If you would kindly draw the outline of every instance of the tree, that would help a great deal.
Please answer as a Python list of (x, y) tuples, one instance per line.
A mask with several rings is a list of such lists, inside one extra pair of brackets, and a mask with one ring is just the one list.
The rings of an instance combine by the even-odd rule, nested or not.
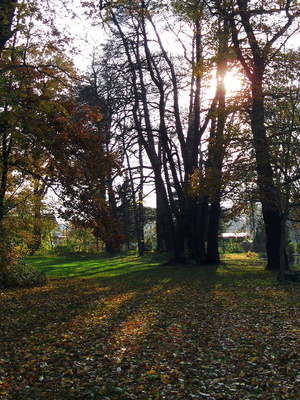
[(299, 107), (300, 95), (298, 83), (300, 67), (298, 53), (292, 50), (283, 49), (275, 58), (270, 68), (266, 73), (275, 74), (278, 78), (279, 82), (276, 86), (271, 80), (266, 91), (266, 124), (269, 142), (272, 152), (272, 156), (271, 161), (274, 173), (274, 179), (280, 193), (281, 207), (281, 264), (281, 270), (280, 279), (284, 279), (284, 266), (288, 265), (288, 262), (284, 247), (287, 241), (287, 221), (293, 213), (295, 217), (298, 206), (299, 186), (299, 169), (298, 165), (299, 153), (299, 126), (300, 120)]
[(281, 257), (280, 253), (281, 233), (281, 211), (280, 196), (275, 184), (271, 161), (271, 152), (268, 143), (265, 122), (265, 100), (264, 88), (266, 67), (278, 52), (283, 45), (297, 30), (296, 22), (300, 15), (297, 1), (285, 1), (279, 3), (275, 1), (251, 3), (246, 0), (240, 0), (236, 2), (225, 3), (218, 1), (213, 2), (217, 10), (230, 25), (232, 42), (237, 58), (243, 67), (251, 86), (251, 106), (250, 117), (255, 153), (258, 184), (266, 232), (266, 247), (268, 259), (267, 269), (279, 269)]
[[(32, 64), (32, 60), (35, 55), (35, 49), (30, 50), (22, 48), (15, 48), (12, 53), (17, 52), (18, 56), (6, 54), (2, 59), (2, 69), (0, 92), (1, 112), (0, 117), (1, 151), (2, 155), (1, 160), (0, 219), (0, 223), (12, 207), (6, 203), (6, 195), (13, 192), (19, 186), (24, 185), (29, 177), (40, 177), (50, 184), (52, 179), (50, 172), (52, 168), (51, 157), (46, 157), (44, 145), (50, 140), (52, 131), (48, 117), (51, 113), (53, 119), (55, 114), (54, 110), (58, 110), (60, 106), (56, 91), (63, 90), (66, 84), (64, 74), (60, 72), (61, 65), (57, 68), (51, 65), (42, 67)], [(31, 65), (24, 61), (30, 58)]]
[(0, 4), (0, 56), (8, 40), (12, 37), (14, 33), (12, 29), (14, 15), (15, 13), (15, 9), (17, 5), (18, 1), (16, 0), (2, 0)]
[(36, 179), (32, 180), (28, 179), (25, 187), (11, 198), (11, 201), (13, 206), (10, 211), (6, 216), (3, 222), (5, 229), (5, 233), (9, 232), (14, 238), (28, 249), (30, 255), (33, 255), (36, 251), (40, 250), (46, 236), (49, 236), (50, 232), (54, 229), (56, 222), (53, 205), (48, 202), (50, 201), (44, 199), (46, 188), (44, 182)]
[(208, 173), (213, 182), (213, 189), (211, 199), (207, 237), (207, 251), (206, 262), (216, 264), (220, 263), (218, 244), (219, 230), (219, 225), (221, 210), (222, 173), (225, 154), (225, 142), (224, 138), (227, 115), (225, 79), (228, 68), (228, 43), (229, 39), (228, 22), (220, 20), (219, 23), (217, 36), (218, 40), (217, 67), (216, 109), (212, 118), (210, 133), (209, 150), (207, 165)]
[[(179, 262), (185, 259), (185, 252), (198, 263), (208, 262), (219, 262), (218, 247), (218, 228), (222, 198), (232, 192), (237, 200), (236, 178), (246, 189), (249, 176), (251, 181), (251, 188), (235, 208), (239, 211), (247, 199), (253, 201), (255, 178), (257, 180), (267, 235), (268, 269), (277, 269), (280, 264), (281, 207), (279, 191), (275, 183), (272, 167), (272, 150), (268, 142), (268, 134), (265, 124), (265, 85), (267, 81), (266, 70), (284, 43), (297, 27), (294, 23), (300, 14), (295, 1), (258, 3), (253, 4), (245, 0), (235, 2), (191, 0), (187, 2), (172, 1), (169, 7), (154, 1), (134, 2), (100, 2), (100, 11), (120, 49), (120, 58), (131, 87), (125, 115), (120, 115), (124, 132), (138, 138), (137, 142), (146, 154), (153, 171), (157, 200), (157, 233), (159, 250), (172, 250), (174, 259)], [(226, 98), (224, 79), (228, 68), (239, 63), (249, 81), (251, 96), (244, 101), (240, 109)], [(211, 75), (217, 73), (217, 88), (215, 96), (205, 93), (207, 85), (212, 86)], [(196, 176), (202, 186), (198, 194), (190, 196), (190, 184)], [(252, 141), (256, 162), (256, 173), (250, 165), (246, 165), (247, 156), (252, 154), (249, 145)], [(186, 87), (190, 87), (190, 98), (189, 107), (183, 107), (181, 100)], [(172, 54), (167, 46), (170, 41), (180, 44)], [(249, 139), (246, 126), (250, 122), (253, 139)], [(238, 142), (238, 129), (244, 135)], [(236, 165), (246, 167), (239, 171)], [(232, 126), (237, 119), (237, 129)], [(234, 132), (234, 139), (229, 138)], [(191, 33), (187, 27), (192, 26)], [(248, 117), (244, 116), (247, 109)]]
[[(203, 66), (201, 20), (204, 16), (204, 3), (196, 1), (190, 9), (182, 11), (180, 3), (175, 6), (185, 16), (184, 24), (188, 17), (193, 27), (191, 36), (184, 34), (184, 42), (174, 31), (166, 17), (166, 28), (182, 46), (182, 54), (170, 55), (166, 49), (163, 37), (160, 33), (160, 24), (153, 16), (158, 5), (154, 2), (142, 2), (140, 8), (133, 4), (123, 4), (123, 8), (114, 7), (112, 3), (102, 3), (104, 11), (110, 16), (111, 28), (114, 32), (116, 39), (120, 38), (127, 59), (127, 63), (133, 90), (132, 118), (134, 131), (138, 134), (139, 141), (145, 150), (153, 171), (157, 198), (157, 226), (158, 248), (162, 250), (172, 250), (174, 259), (178, 262), (184, 260), (186, 246), (190, 257), (201, 263), (205, 261), (206, 225), (204, 219), (207, 208), (198, 196), (187, 196), (190, 176), (203, 162), (199, 152), (203, 138), (216, 106), (217, 98), (205, 100), (205, 108), (200, 107), (203, 81), (202, 64)], [(186, 111), (180, 100), (186, 87), (191, 87), (190, 105)], [(187, 46), (191, 46), (191, 53), (187, 55)], [(162, 15), (166, 11), (162, 5), (160, 9)], [(200, 12), (195, 6), (203, 6)], [(215, 63), (211, 62), (211, 68), (214, 69)], [(178, 31), (182, 34), (180, 25)], [(168, 14), (168, 18), (174, 18)]]
[(111, 152), (106, 152), (104, 138), (98, 133), (97, 124), (100, 118), (99, 110), (90, 108), (88, 104), (77, 103), (67, 99), (61, 102), (62, 113), (56, 116), (55, 127), (57, 133), (51, 144), (50, 152), (55, 158), (55, 163), (56, 178), (60, 185), (60, 195), (63, 207), (61, 214), (68, 220), (72, 221), (75, 225), (87, 227), (93, 229), (95, 236), (103, 240), (111, 252), (121, 247), (121, 236), (118, 232), (118, 224), (107, 199), (103, 195), (108, 184), (106, 177), (119, 172), (116, 155)]
[[(97, 123), (98, 134), (102, 138), (104, 146), (107, 152), (112, 152), (117, 151), (120, 160), (122, 160), (123, 172), (125, 175), (123, 185), (120, 185), (120, 180), (118, 175), (107, 169), (107, 175), (104, 180), (102, 193), (103, 199), (107, 199), (112, 213), (115, 219), (119, 221), (119, 227), (127, 244), (131, 233), (131, 221), (133, 217), (128, 215), (129, 208), (133, 213), (136, 223), (136, 229), (140, 230), (140, 225), (137, 216), (136, 210), (137, 204), (140, 209), (142, 205), (137, 202), (135, 197), (138, 190), (135, 183), (136, 177), (134, 172), (139, 168), (131, 166), (132, 158), (135, 158), (135, 151), (131, 152), (132, 142), (136, 143), (135, 138), (128, 138), (128, 133), (124, 123), (128, 115), (127, 105), (132, 99), (132, 92), (128, 82), (128, 77), (124, 71), (126, 66), (113, 62), (115, 57), (120, 57), (121, 50), (116, 42), (109, 42), (101, 47), (102, 58), (98, 60), (95, 54), (93, 57), (88, 79), (79, 89), (79, 97), (80, 101), (86, 102), (92, 107), (100, 107), (102, 116)], [(124, 226), (125, 219), (129, 224)], [(139, 243), (143, 241), (138, 240)]]
[[(43, 146), (51, 136), (48, 116), (50, 110), (59, 107), (58, 94), (64, 91), (72, 81), (71, 75), (75, 76), (74, 70), (68, 58), (63, 55), (65, 44), (63, 38), (58, 37), (63, 41), (56, 45), (58, 33), (51, 24), (53, 21), (41, 4), (24, 1), (14, 2), (5, 1), (1, 3), (3, 20), (3, 30), (7, 32), (5, 46), (2, 50), (0, 61), (0, 107), (1, 162), (0, 169), (1, 173), (0, 190), (0, 225), (4, 218), (16, 204), (12, 200), (14, 191), (19, 194), (21, 186), (26, 186), (27, 180), (33, 178), (41, 178), (44, 184), (50, 184), (52, 179), (50, 175), (51, 169), (51, 157), (46, 158)], [(42, 8), (45, 13), (42, 21), (50, 23), (43, 29), (35, 24), (41, 16)], [(46, 140), (42, 139), (42, 135), (49, 136)]]
[[(155, 60), (152, 66), (147, 49), (145, 30), (143, 30), (144, 18), (141, 14), (136, 14), (137, 18), (128, 16), (124, 19), (122, 15), (119, 11), (116, 15), (112, 7), (110, 10), (116, 29), (116, 36), (121, 39), (127, 62), (127, 67), (130, 73), (131, 86), (133, 91), (131, 97), (131, 122), (128, 128), (132, 133), (132, 128), (137, 132), (139, 145), (144, 147), (154, 172), (157, 197), (159, 198), (157, 211), (158, 219), (158, 245), (160, 249), (166, 249), (170, 250), (170, 241), (174, 243), (173, 248), (176, 254), (174, 258), (180, 258), (178, 251), (178, 246), (175, 246), (175, 237), (174, 224), (168, 200), (161, 169), (162, 163), (160, 159), (160, 151), (156, 147), (156, 132), (153, 136), (153, 131), (151, 118), (149, 108), (147, 101), (147, 90), (149, 83), (147, 69), (147, 62), (150, 70), (150, 82), (155, 75), (151, 78), (151, 74), (157, 66)], [(122, 26), (119, 22), (118, 18), (123, 19), (127, 24), (132, 23), (131, 27), (134, 31), (137, 40), (132, 41), (131, 34), (127, 35)], [(155, 114), (157, 115), (157, 106), (153, 103), (156, 110)], [(157, 131), (160, 128), (153, 128)], [(159, 89), (154, 89), (156, 93)]]
[(43, 204), (43, 200), (48, 189), (45, 184), (42, 180), (35, 179), (33, 183), (33, 221), (32, 238), (28, 244), (31, 256), (40, 249), (42, 242), (42, 238), (43, 216), (44, 216), (43, 209), (44, 208)]
[[(87, 196), (87, 191), (81, 193), (75, 189), (76, 176), (85, 174), (87, 183), (89, 171), (91, 179), (95, 179), (93, 166), (98, 162), (98, 170), (108, 171), (109, 162), (115, 163), (113, 155), (106, 155), (103, 141), (98, 138), (95, 132), (95, 126), (100, 118), (99, 111), (67, 98), (67, 94), (78, 79), (72, 64), (64, 54), (65, 44), (64, 38), (52, 25), (53, 21), (44, 14), (42, 20), (49, 23), (44, 30), (34, 24), (41, 15), (41, 9), (24, 2), (16, 9), (15, 20), (17, 25), (22, 19), (19, 30), (15, 31), (1, 55), (0, 64), (0, 133), (1, 137), (0, 194), (0, 220), (2, 239), (7, 236), (9, 216), (19, 205), (34, 198), (35, 208), (35, 219), (34, 234), (36, 241), (30, 245), (32, 251), (36, 250), (40, 242), (40, 229), (39, 224), (41, 199), (47, 187), (65, 183), (64, 190), (70, 189), (75, 203)], [(109, 226), (109, 214), (106, 202), (102, 201), (97, 216), (98, 220), (106, 218), (104, 223)], [(90, 205), (94, 198), (97, 203), (97, 196), (86, 199), (89, 205), (94, 211), (96, 204)], [(76, 171), (74, 166), (82, 166)], [(94, 160), (85, 161), (91, 156)], [(90, 161), (91, 171), (87, 170)], [(74, 177), (73, 188), (70, 182)], [(91, 151), (90, 146), (96, 146)], [(100, 171), (99, 177), (104, 177)]]

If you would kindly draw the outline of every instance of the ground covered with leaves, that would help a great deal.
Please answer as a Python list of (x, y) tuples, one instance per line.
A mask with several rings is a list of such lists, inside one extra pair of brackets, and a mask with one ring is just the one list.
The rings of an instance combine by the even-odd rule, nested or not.
[(140, 270), (121, 269), (114, 276), (52, 278), (44, 286), (26, 289), (0, 290), (1, 321), (0, 326), (0, 399), (98, 399), (105, 400), (126, 399), (130, 400), (181, 399), (300, 399), (300, 283), (279, 285), (273, 275), (263, 270), (263, 264), (252, 260), (229, 260), (218, 269), (189, 266), (159, 266), (154, 264)]

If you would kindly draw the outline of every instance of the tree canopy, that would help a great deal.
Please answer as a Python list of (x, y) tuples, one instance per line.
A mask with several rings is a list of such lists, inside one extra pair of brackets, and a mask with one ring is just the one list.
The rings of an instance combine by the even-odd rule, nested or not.
[[(3, 5), (0, 11), (8, 27), (2, 32), (3, 46), (0, 61), (0, 132), (1, 136), (0, 177), (0, 221), (2, 246), (1, 254), (6, 260), (8, 251), (14, 252), (16, 241), (25, 241), (32, 252), (38, 249), (41, 241), (41, 222), (44, 212), (46, 218), (48, 212), (43, 205), (44, 198), (49, 188), (56, 191), (58, 198), (64, 196), (64, 213), (68, 212), (67, 204), (73, 200), (72, 209), (84, 214), (84, 207), (92, 198), (92, 192), (102, 189), (95, 183), (100, 181), (104, 185), (107, 171), (118, 169), (115, 155), (105, 149), (104, 140), (96, 128), (102, 114), (97, 108), (80, 101), (74, 94), (75, 88), (82, 79), (77, 72), (66, 50), (68, 44), (66, 34), (58, 31), (51, 10), (51, 4), (21, 1), (10, 5)], [(101, 215), (107, 226), (110, 216), (109, 207), (103, 199), (98, 205), (97, 215)], [(32, 230), (27, 229), (20, 223), (26, 210), (28, 214), (27, 221), (34, 219), (33, 224), (27, 225)], [(87, 199), (79, 211), (80, 197)], [(20, 229), (17, 234), (17, 225)]]

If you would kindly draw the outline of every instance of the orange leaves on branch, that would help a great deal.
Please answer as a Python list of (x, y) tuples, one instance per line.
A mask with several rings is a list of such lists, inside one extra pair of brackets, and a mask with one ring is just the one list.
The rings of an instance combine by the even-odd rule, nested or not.
[(107, 150), (104, 135), (99, 132), (97, 124), (102, 118), (100, 110), (96, 107), (91, 107), (85, 103), (79, 103), (70, 99), (66, 99), (57, 103), (59, 112), (51, 112), (50, 121), (53, 125), (54, 136), (48, 139), (50, 153), (53, 157), (52, 162), (56, 174), (56, 178), (60, 185), (64, 208), (62, 215), (76, 224), (92, 228), (96, 237), (103, 239), (114, 247), (118, 247), (122, 241), (122, 237), (118, 233), (117, 222), (110, 210), (106, 196), (109, 182), (109, 177), (120, 173), (120, 166), (118, 162), (117, 155)]

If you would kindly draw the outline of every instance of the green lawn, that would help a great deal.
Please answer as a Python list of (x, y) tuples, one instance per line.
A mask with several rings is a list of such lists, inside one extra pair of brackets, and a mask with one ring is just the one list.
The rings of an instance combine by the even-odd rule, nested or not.
[(55, 257), (51, 256), (35, 256), (30, 258), (29, 262), (35, 266), (40, 271), (45, 272), (48, 277), (111, 277), (134, 272), (141, 272), (146, 269), (147, 270), (162, 263), (165, 260), (163, 256), (151, 256), (139, 258), (135, 255), (122, 255), (113, 257), (101, 256), (59, 256)]
[(97, 399), (105, 400), (206, 399), (300, 399), (300, 327), (299, 322), (300, 284), (279, 285), (275, 276), (266, 271), (262, 262), (239, 255), (226, 256), (218, 269), (210, 267), (160, 265), (166, 260), (161, 257), (151, 256), (140, 258), (132, 256), (107, 258), (34, 257), (30, 260), (38, 269), (46, 272), (50, 281), (43, 287), (0, 291), (0, 304), (2, 315), (0, 322), (0, 399)]

